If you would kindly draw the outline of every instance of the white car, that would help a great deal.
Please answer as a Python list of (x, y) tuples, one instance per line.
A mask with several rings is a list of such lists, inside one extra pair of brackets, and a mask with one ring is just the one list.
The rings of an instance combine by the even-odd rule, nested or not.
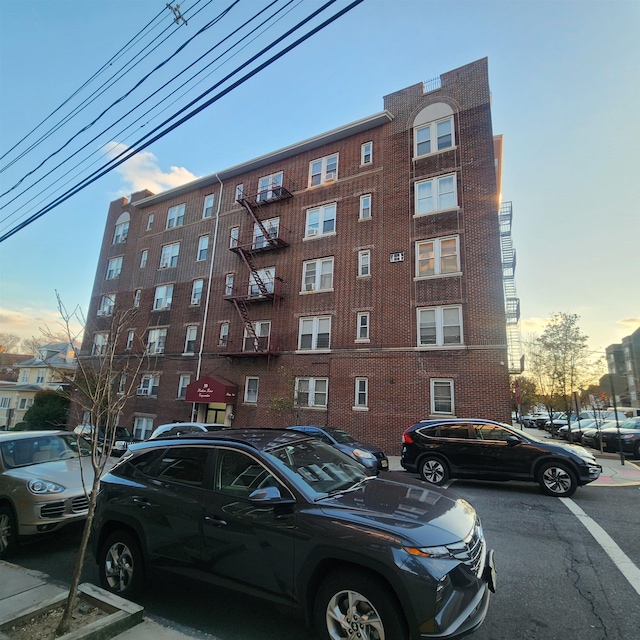
[(177, 422), (158, 426), (153, 432), (149, 438), (151, 440), (161, 437), (172, 436), (202, 432), (216, 431), (225, 429), (229, 429), (232, 427), (219, 423), (184, 422)]

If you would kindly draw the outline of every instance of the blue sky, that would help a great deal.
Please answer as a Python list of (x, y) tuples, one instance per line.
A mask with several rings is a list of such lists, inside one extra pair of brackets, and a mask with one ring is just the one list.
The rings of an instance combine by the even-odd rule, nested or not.
[[(640, 3), (634, 0), (582, 1), (486, 1), (368, 0), (122, 167), (98, 181), (0, 245), (0, 331), (38, 337), (42, 326), (56, 327), (56, 290), (67, 307), (88, 307), (109, 201), (146, 187), (158, 192), (197, 176), (203, 176), (383, 110), (383, 96), (483, 57), (489, 58), (494, 133), (504, 134), (503, 200), (513, 201), (513, 239), (517, 254), (516, 286), (521, 300), (523, 337), (540, 330), (553, 312), (576, 313), (594, 351), (600, 351), (640, 327), (639, 191), (640, 127), (637, 111), (640, 101)], [(70, 95), (166, 5), (164, 0), (1, 0), (0, 5), (0, 152), (6, 151)], [(2, 193), (54, 148), (52, 139), (0, 175)], [(233, 11), (256, 11), (267, 0), (241, 0)], [(173, 47), (200, 27), (195, 19), (183, 28)], [(319, 6), (317, 0), (302, 0), (297, 16)], [(197, 0), (181, 0), (185, 13)], [(0, 220), (13, 211), (10, 206), (0, 212)], [(232, 0), (211, 4), (219, 10)]]

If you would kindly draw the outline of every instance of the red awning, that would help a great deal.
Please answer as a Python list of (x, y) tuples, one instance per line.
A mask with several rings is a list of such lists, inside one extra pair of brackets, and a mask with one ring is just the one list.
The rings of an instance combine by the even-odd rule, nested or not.
[(186, 391), (185, 401), (199, 403), (218, 403), (235, 404), (236, 400), (237, 389), (236, 385), (218, 376), (206, 376), (194, 381), (187, 386)]

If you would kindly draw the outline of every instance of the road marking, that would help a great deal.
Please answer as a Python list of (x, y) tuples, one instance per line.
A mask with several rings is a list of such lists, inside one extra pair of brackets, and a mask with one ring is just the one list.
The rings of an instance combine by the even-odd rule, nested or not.
[(559, 498), (565, 505), (582, 523), (592, 535), (611, 559), (638, 594), (640, 595), (640, 570), (622, 550), (606, 531), (589, 516), (572, 500), (568, 498)]

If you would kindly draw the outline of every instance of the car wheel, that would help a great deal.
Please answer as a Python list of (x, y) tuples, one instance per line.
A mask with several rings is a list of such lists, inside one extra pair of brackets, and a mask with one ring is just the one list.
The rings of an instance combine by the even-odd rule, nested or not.
[(538, 473), (538, 481), (544, 493), (557, 497), (568, 497), (574, 494), (577, 488), (577, 482), (575, 474), (565, 464), (553, 462), (548, 462), (541, 467)]
[(421, 458), (419, 470), (422, 479), (433, 484), (440, 485), (444, 484), (449, 478), (449, 471), (445, 462), (437, 456), (428, 456)]
[(634, 457), (636, 460), (640, 460), (640, 441), (637, 441), (634, 448)]
[(342, 569), (331, 573), (322, 584), (315, 599), (314, 624), (317, 636), (323, 640), (349, 640), (357, 638), (369, 638), (373, 640), (403, 640), (409, 638), (403, 614), (395, 596), (385, 584), (374, 575), (363, 571)]
[(0, 560), (10, 556), (14, 553), (17, 546), (17, 524), (12, 508), (6, 505), (0, 506)]
[(99, 556), (99, 567), (100, 581), (103, 588), (124, 598), (134, 595), (139, 589), (144, 579), (144, 570), (142, 556), (138, 542), (132, 535), (125, 531), (117, 531), (108, 536), (102, 546)]

